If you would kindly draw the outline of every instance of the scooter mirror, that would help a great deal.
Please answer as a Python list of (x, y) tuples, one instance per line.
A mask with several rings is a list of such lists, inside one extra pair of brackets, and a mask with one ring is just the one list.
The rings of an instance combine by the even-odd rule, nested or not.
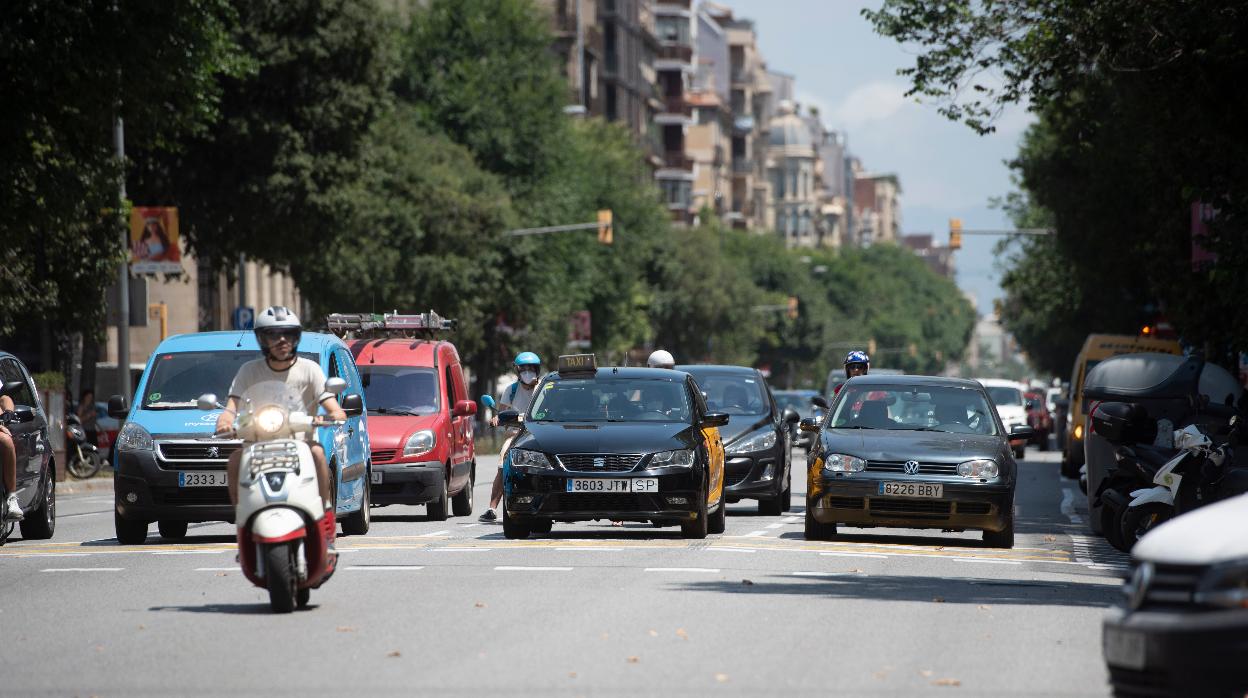
[(222, 406), (218, 403), (216, 394), (211, 393), (207, 393), (200, 396), (197, 400), (197, 408), (205, 411), (209, 411), (221, 408)]
[(497, 404), (495, 400), (492, 396), (488, 395), (482, 395), (481, 400), (482, 404), (487, 408), (493, 410), (497, 410)]
[(347, 382), (343, 379), (339, 377), (335, 377), (327, 380), (325, 386), (326, 391), (335, 395), (339, 395), (345, 391), (347, 387)]

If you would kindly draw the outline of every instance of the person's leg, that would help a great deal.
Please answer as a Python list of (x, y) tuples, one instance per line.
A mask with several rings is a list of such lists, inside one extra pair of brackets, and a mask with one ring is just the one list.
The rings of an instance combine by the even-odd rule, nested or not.
[(240, 447), (229, 456), (227, 463), (227, 489), (232, 506), (237, 507), (239, 496), (239, 472), (243, 448), (244, 447)]
[(500, 466), (496, 473), (494, 481), (492, 485), (490, 500), (490, 509), (497, 509), (501, 501), (503, 493), (503, 470)]
[(3, 479), (5, 490), (8, 494), (7, 501), (0, 501), (0, 506), (7, 507), (10, 520), (19, 520), (24, 516), (16, 497), (16, 453), (15, 446), (10, 433), (4, 428), (0, 426), (0, 465), (3, 471)]
[(324, 507), (326, 510), (333, 508), (336, 502), (335, 497), (335, 493), (331, 493), (331, 480), (326, 457), (322, 447), (318, 442), (311, 444), (311, 450), (316, 468), (319, 488)]

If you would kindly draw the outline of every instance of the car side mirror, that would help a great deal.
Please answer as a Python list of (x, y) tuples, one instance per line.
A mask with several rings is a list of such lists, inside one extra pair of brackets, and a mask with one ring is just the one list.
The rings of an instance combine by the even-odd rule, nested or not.
[[(205, 411), (209, 411), (222, 408), (223, 406), (219, 403), (216, 395), (212, 393), (206, 393), (197, 398), (197, 409)], [(111, 412), (111, 399), (110, 401), (110, 414)]]
[(704, 415), (701, 424), (704, 427), (719, 427), (728, 424), (729, 420), (729, 416), (727, 413), (717, 412), (712, 412)]
[(1027, 440), (1033, 438), (1036, 433), (1032, 427), (1025, 425), (1016, 425), (1010, 429), (1010, 440)]
[(475, 402), (470, 400), (461, 400), (456, 402), (452, 413), (453, 417), (475, 416), (477, 412), (477, 406)]
[(786, 408), (782, 414), (782, 418), (785, 423), (790, 425), (799, 423), (801, 418), (798, 413), (790, 408)]
[(113, 395), (108, 399), (107, 414), (111, 417), (117, 419), (124, 419), (127, 417), (129, 410), (128, 400), (122, 395)]
[(342, 377), (335, 377), (327, 380), (325, 386), (326, 391), (336, 396), (342, 394), (347, 388), (347, 383)]
[(818, 432), (820, 428), (820, 421), (812, 416), (801, 420), (799, 423), (799, 430), (805, 432)]
[(829, 404), (826, 398), (820, 395), (816, 395), (811, 398), (811, 403), (815, 406), (825, 410), (829, 409)]
[(522, 424), (522, 418), (520, 412), (513, 410), (505, 410), (498, 413), (497, 416), (499, 426), (518, 426)]
[(348, 395), (342, 398), (341, 406), (345, 414), (349, 417), (353, 417), (362, 415), (364, 411), (363, 397), (357, 393)]
[(0, 395), (8, 395), (10, 396), (20, 391), (25, 385), (23, 381), (17, 380), (4, 382), (2, 387), (0, 387)]
[(36, 415), (33, 407), (30, 406), (21, 405), (15, 406), (14, 413), (14, 421), (20, 423), (30, 422), (34, 420)]

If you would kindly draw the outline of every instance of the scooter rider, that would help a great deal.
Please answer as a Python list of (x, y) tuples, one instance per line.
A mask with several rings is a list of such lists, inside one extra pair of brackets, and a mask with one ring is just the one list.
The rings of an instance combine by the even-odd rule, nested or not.
[[(261, 382), (277, 381), (285, 384), (302, 398), (307, 413), (315, 416), (318, 404), (324, 407), (330, 420), (346, 420), (346, 415), (334, 395), (326, 391), (326, 376), (317, 363), (297, 356), (296, 351), (302, 330), (299, 318), (290, 310), (281, 306), (272, 306), (261, 312), (255, 320), (254, 331), (264, 358), (251, 361), (241, 366), (231, 386), (225, 409), (218, 418), (216, 428), (218, 434), (232, 432), (243, 394), (251, 387)], [(309, 437), (309, 445), (315, 464), (322, 501), (325, 509), (329, 510), (334, 506), (335, 496), (330, 491), (330, 479), (326, 456), (320, 443)], [(238, 506), (238, 475), (243, 449), (238, 449), (231, 454), (227, 467), (227, 482), (231, 505)]]
[[(540, 377), (541, 359), (536, 353), (526, 351), (518, 354), (514, 361), (514, 367), (518, 380), (503, 391), (497, 402), (499, 411), (512, 410), (523, 412), (528, 408)], [(504, 489), (502, 465), (515, 434), (514, 431), (507, 439), (500, 450), (500, 464), (491, 489), (490, 507), (478, 518), (484, 522), (497, 521), (496, 511), (501, 501)], [(491, 426), (497, 426), (498, 419), (496, 414), (490, 421)]]
[(669, 352), (663, 349), (659, 349), (652, 352), (647, 359), (647, 366), (653, 368), (674, 369), (675, 365), (675, 361), (673, 355)]
[[(866, 375), (869, 373), (870, 359), (866, 352), (859, 350), (852, 350), (845, 356), (844, 365), (847, 380), (856, 376)], [(834, 395), (838, 394), (844, 383), (835, 387)]]
[[(24, 515), (16, 495), (16, 453), (15, 446), (11, 433), (5, 425), (0, 424), (0, 467), (2, 467), (5, 490), (8, 494), (6, 501), (0, 504), (5, 507), (7, 518), (11, 521), (20, 521), (24, 519)], [(6, 395), (0, 395), (0, 414), (14, 410), (15, 406), (11, 398)]]

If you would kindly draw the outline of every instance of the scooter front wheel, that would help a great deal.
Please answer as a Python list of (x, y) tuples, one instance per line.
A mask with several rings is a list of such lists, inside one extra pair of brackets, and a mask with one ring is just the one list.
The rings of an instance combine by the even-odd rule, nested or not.
[(94, 451), (90, 451), (81, 455), (81, 457), (75, 453), (69, 459), (66, 466), (67, 471), (73, 476), (78, 479), (84, 479), (91, 478), (100, 471), (103, 465), (103, 461), (99, 453)]
[(272, 610), (277, 613), (290, 613), (295, 609), (297, 601), (297, 581), (293, 546), (286, 544), (279, 544), (268, 547), (265, 551), (265, 572)]
[(1129, 507), (1122, 517), (1121, 526), (1121, 539), (1128, 550), (1132, 548), (1138, 540), (1154, 528), (1172, 517), (1174, 513), (1173, 507), (1160, 503), (1151, 503), (1135, 507)]

